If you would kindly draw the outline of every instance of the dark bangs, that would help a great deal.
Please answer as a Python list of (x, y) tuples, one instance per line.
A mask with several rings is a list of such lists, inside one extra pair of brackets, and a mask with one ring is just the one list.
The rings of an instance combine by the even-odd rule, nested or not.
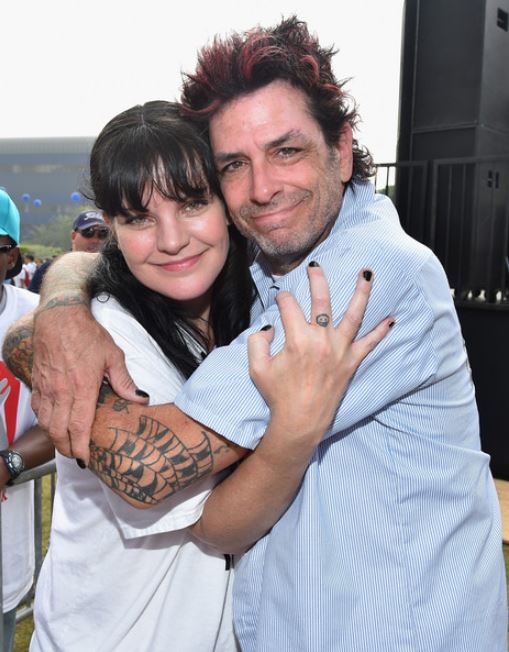
[(194, 125), (186, 123), (179, 114), (178, 105), (165, 102), (150, 102), (142, 106), (136, 106), (117, 117), (103, 129), (92, 149), (90, 161), (90, 181), (94, 203), (109, 216), (125, 215), (130, 211), (145, 212), (153, 190), (171, 200), (199, 199), (212, 194), (222, 197), (209, 147)]

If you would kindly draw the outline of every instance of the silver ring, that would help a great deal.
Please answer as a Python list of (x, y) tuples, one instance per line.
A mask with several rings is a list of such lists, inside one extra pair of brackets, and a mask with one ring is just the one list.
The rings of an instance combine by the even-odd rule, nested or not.
[(318, 314), (316, 318), (316, 322), (319, 326), (324, 327), (324, 328), (328, 326), (330, 322), (330, 317), (326, 314)]

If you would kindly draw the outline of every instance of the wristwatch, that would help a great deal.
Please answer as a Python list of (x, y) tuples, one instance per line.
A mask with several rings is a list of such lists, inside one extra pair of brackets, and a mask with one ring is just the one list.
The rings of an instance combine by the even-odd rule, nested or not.
[(24, 470), (25, 468), (25, 464), (22, 455), (17, 451), (9, 449), (0, 450), (0, 457), (2, 457), (5, 463), (10, 479), (6, 484), (11, 487), (13, 483)]

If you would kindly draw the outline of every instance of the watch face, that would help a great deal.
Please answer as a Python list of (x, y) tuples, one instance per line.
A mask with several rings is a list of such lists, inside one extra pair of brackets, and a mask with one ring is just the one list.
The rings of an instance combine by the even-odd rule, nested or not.
[(22, 455), (16, 451), (8, 450), (3, 450), (5, 451), (0, 451), (0, 455), (4, 460), (8, 473), (11, 479), (7, 482), (8, 486), (11, 483), (24, 471), (25, 467), (24, 461)]
[(16, 471), (20, 472), (22, 471), (24, 466), (23, 464), (23, 460), (21, 456), (21, 455), (16, 452), (12, 452), (10, 456), (11, 465)]

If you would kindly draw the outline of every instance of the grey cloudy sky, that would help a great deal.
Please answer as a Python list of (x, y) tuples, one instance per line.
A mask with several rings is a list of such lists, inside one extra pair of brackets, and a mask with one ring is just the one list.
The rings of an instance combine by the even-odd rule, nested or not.
[(4, 0), (2, 8), (2, 101), (0, 105), (0, 137), (95, 136), (111, 117), (132, 105), (154, 99), (174, 99), (178, 97), (181, 71), (191, 71), (195, 62), (197, 49), (218, 33), (247, 29), (256, 24), (270, 25), (293, 13), (306, 21), (323, 45), (334, 45), (339, 51), (335, 58), (335, 72), (340, 79), (352, 78), (347, 87), (358, 103), (363, 121), (359, 130), (359, 139), (371, 149), (378, 162), (394, 160), (397, 132), (401, 31), (403, 0), (236, 0), (163, 2), (155, 0)]

